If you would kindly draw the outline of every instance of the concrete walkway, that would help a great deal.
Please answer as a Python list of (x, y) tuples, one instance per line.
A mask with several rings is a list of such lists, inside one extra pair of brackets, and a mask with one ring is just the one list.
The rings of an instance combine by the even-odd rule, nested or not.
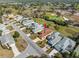
[(32, 41), (35, 42), (41, 41), (41, 38), (40, 40), (37, 36), (37, 38)]
[(17, 48), (15, 44), (11, 44), (10, 47), (11, 47), (14, 54), (14, 56), (16, 56), (20, 54), (20, 53)]

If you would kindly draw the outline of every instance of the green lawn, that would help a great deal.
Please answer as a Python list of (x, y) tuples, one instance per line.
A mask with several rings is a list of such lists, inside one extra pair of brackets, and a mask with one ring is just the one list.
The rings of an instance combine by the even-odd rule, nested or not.
[(59, 21), (64, 21), (64, 20), (62, 16), (53, 15), (49, 14), (44, 16), (48, 16), (50, 18), (48, 19)]
[(44, 24), (45, 20), (40, 18), (33, 18), (34, 21), (40, 24)]

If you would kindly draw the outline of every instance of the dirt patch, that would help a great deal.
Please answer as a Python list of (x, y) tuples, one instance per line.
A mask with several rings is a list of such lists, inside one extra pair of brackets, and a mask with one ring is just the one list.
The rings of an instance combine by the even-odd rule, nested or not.
[(10, 58), (14, 56), (12, 50), (7, 49), (3, 49), (0, 45), (0, 58)]

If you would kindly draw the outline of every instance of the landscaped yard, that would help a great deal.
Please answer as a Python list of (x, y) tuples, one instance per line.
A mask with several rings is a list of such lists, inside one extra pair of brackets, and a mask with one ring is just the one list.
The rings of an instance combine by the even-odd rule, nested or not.
[[(15, 33), (15, 31), (11, 32), (12, 35), (13, 35), (16, 45), (16, 46), (20, 52), (24, 51), (28, 45), (27, 42), (22, 38), (22, 36), (20, 36), (20, 34), (17, 31), (16, 34), (14, 34)], [(15, 35), (15, 36), (14, 36)]]
[(23, 29), (22, 31), (27, 34), (31, 33), (31, 29), (27, 28)]
[(7, 49), (3, 49), (0, 44), (0, 58), (10, 58), (14, 56), (12, 50)]
[(40, 41), (36, 42), (38, 46), (42, 47), (41, 48), (45, 47), (46, 41), (47, 40), (42, 40), (44, 41)]
[(6, 29), (13, 30), (13, 27), (9, 25), (10, 26), (5, 27), (8, 28)]
[(31, 34), (30, 38), (34, 40), (35, 39), (38, 37), (38, 34), (32, 33)]
[(22, 52), (26, 49), (28, 45), (26, 41), (24, 41), (24, 40), (20, 35), (17, 39), (16, 37), (17, 42), (16, 40), (16, 45), (19, 51)]

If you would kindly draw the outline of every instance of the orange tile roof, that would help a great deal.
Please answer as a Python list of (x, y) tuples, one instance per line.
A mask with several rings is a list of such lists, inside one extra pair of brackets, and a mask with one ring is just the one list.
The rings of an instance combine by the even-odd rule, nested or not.
[(45, 37), (52, 32), (52, 30), (48, 28), (46, 28), (39, 33), (39, 38), (44, 38)]

